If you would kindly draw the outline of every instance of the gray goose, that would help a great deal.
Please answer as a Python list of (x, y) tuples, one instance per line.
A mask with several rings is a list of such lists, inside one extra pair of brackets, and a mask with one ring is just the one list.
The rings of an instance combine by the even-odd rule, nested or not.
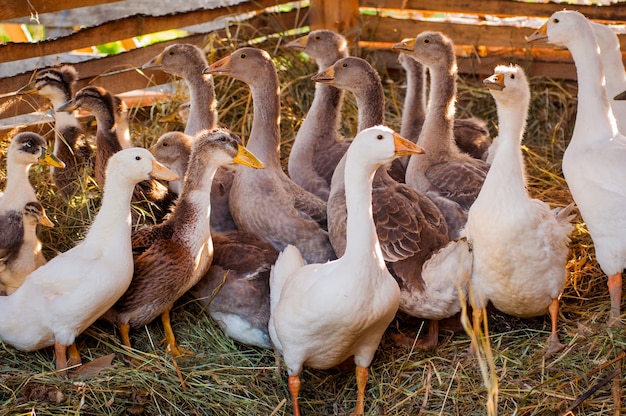
[(242, 145), (239, 137), (224, 129), (200, 131), (194, 139), (187, 173), (184, 178), (183, 189), (174, 209), (165, 221), (160, 224), (142, 227), (134, 232), (131, 237), (134, 262), (134, 274), (129, 288), (106, 314), (104, 318), (118, 324), (123, 345), (130, 347), (129, 329), (146, 325), (160, 315), (165, 330), (167, 347), (175, 355), (181, 355), (184, 351), (178, 347), (170, 323), (169, 312), (175, 301), (193, 287), (207, 271), (213, 259), (213, 246), (209, 221), (211, 210), (210, 197), (212, 180), (219, 166), (233, 162), (247, 165), (253, 168), (262, 168), (263, 164)]
[[(58, 108), (58, 111), (65, 111), (70, 112), (82, 108), (93, 113), (97, 121), (96, 144), (96, 152), (94, 173), (95, 181), (102, 190), (106, 179), (105, 173), (106, 166), (110, 157), (122, 149), (119, 138), (115, 113), (120, 107), (114, 96), (102, 87), (88, 86), (77, 92), (74, 98)], [(168, 192), (167, 188), (159, 182), (153, 179), (138, 183), (133, 194), (134, 202), (142, 204), (142, 208), (151, 213), (155, 222), (160, 222), (168, 212), (175, 200), (175, 196)], [(132, 221), (138, 221), (138, 217)], [(118, 112), (118, 117), (122, 115)]]
[(429, 68), (431, 78), (428, 111), (417, 143), (425, 149), (426, 153), (423, 157), (410, 159), (406, 171), (406, 183), (431, 197), (443, 213), (447, 222), (451, 239), (457, 239), (467, 219), (467, 212), (479, 193), (488, 170), (489, 166), (485, 161), (476, 159), (460, 151), (454, 140), (453, 125), (455, 110), (456, 84), (457, 71), (456, 58), (452, 41), (440, 32), (423, 32), (416, 37), (393, 45), (394, 50), (408, 54)]
[(27, 275), (47, 262), (42, 252), (42, 246), (41, 242), (38, 238), (37, 233), (40, 225), (52, 227), (53, 223), (46, 215), (43, 207), (38, 201), (31, 201), (25, 205), (22, 213), (23, 223), (23, 237), (22, 241), (16, 249), (3, 256), (0, 260), (0, 292), (8, 296), (20, 287)]
[(279, 126), (280, 112), (279, 81), (275, 66), (267, 52), (256, 48), (247, 47), (239, 49), (209, 66), (204, 72), (219, 74), (227, 74), (244, 82), (249, 86), (253, 99), (253, 121), (247, 144), (250, 150), (262, 160), (266, 167), (264, 170), (254, 170), (242, 166), (237, 169), (230, 194), (230, 204), (231, 213), (239, 229), (253, 232), (272, 243), (277, 250), (282, 250), (289, 244), (296, 245), (308, 262), (324, 262), (336, 257), (325, 230), (326, 220), (326, 203), (318, 197), (307, 191), (292, 181), (282, 170), (280, 160), (280, 130)]
[[(344, 94), (343, 90), (328, 85), (317, 83), (313, 101), (305, 119), (302, 123), (291, 148), (288, 163), (288, 173), (294, 182), (323, 199), (328, 200), (332, 175), (338, 163), (350, 144), (350, 140), (345, 140), (339, 133), (340, 115)], [(318, 66), (318, 71), (324, 70), (341, 58), (348, 56), (348, 52), (346, 39), (341, 35), (329, 30), (316, 30), (287, 44), (286, 46), (305, 53), (315, 60)]]
[[(203, 129), (212, 129), (218, 126), (217, 102), (215, 96), (213, 77), (209, 74), (203, 74), (203, 71), (208, 65), (204, 52), (197, 46), (190, 44), (175, 44), (167, 47), (159, 54), (143, 65), (143, 68), (159, 69), (183, 78), (189, 88), (189, 111), (185, 126), (184, 133), (192, 137)], [(228, 165), (220, 168), (214, 177), (211, 195), (212, 212), (211, 219), (211, 227), (216, 231), (232, 230), (237, 228), (229, 209), (229, 195), (236, 166)], [(170, 182), (170, 188), (174, 193), (178, 194), (183, 185), (180, 181)]]
[(22, 89), (22, 93), (36, 93), (49, 100), (54, 109), (55, 127), (55, 137), (53, 153), (59, 160), (63, 161), (66, 167), (62, 169), (51, 167), (50, 171), (53, 183), (62, 195), (67, 199), (71, 198), (81, 187), (81, 173), (92, 161), (93, 151), (86, 139), (84, 132), (73, 113), (57, 111), (59, 107), (72, 98), (78, 74), (74, 67), (67, 65), (56, 68), (52, 68), (38, 72), (33, 82)]
[[(460, 308), (455, 282), (458, 272), (448, 273), (449, 280), (437, 276), (436, 270), (449, 265), (452, 272), (457, 265), (455, 258), (466, 268), (469, 255), (461, 258), (467, 249), (466, 242), (450, 242), (447, 225), (442, 213), (428, 197), (406, 184), (400, 183), (391, 178), (386, 167), (377, 169), (372, 186), (372, 208), (377, 234), (387, 266), (398, 282), (401, 289), (400, 310), (413, 316), (432, 320), (427, 339), (417, 345), (426, 348), (437, 344), (438, 320), (454, 315)], [(356, 98), (359, 114), (359, 131), (384, 123), (384, 95), (381, 81), (377, 72), (366, 60), (355, 57), (347, 57), (339, 60), (331, 67), (313, 77), (314, 81), (327, 83), (352, 92)], [(331, 241), (338, 257), (344, 253), (346, 244), (347, 215), (344, 180), (345, 156), (335, 170), (328, 202), (328, 224)]]
[[(406, 72), (406, 93), (402, 115), (401, 136), (417, 142), (426, 116), (426, 67), (407, 54), (400, 54), (397, 59)], [(453, 127), (455, 142), (461, 151), (477, 159), (486, 160), (491, 142), (488, 128), (485, 121), (475, 117), (461, 119), (455, 118)], [(402, 161), (406, 163), (408, 163), (408, 157)]]

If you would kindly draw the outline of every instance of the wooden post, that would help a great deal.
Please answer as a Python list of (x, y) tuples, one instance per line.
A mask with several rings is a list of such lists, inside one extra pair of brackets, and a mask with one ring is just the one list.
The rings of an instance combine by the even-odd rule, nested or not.
[(359, 23), (359, 0), (310, 0), (310, 26), (311, 30), (324, 29), (332, 30), (345, 36), (350, 40), (355, 38), (358, 34), (360, 30)]

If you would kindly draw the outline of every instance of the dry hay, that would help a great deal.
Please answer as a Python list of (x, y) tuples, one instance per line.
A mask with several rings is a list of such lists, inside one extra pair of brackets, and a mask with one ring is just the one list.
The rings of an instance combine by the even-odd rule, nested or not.
[[(424, 321), (399, 315), (386, 334), (372, 365), (366, 393), (366, 414), (374, 415), (485, 415), (489, 396), (500, 415), (618, 415), (624, 381), (620, 370), (626, 342), (622, 329), (606, 329), (609, 301), (606, 279), (594, 259), (593, 246), (583, 223), (577, 217), (568, 264), (569, 277), (561, 302), (559, 333), (565, 349), (549, 359), (542, 354), (550, 329), (549, 317), (522, 320), (488, 309), (489, 341), (480, 360), (468, 353), (470, 339), (455, 318), (443, 323), (439, 348), (427, 351), (397, 347), (389, 335), (398, 332), (418, 337), (426, 332)], [(130, 355), (121, 347), (116, 327), (98, 322), (76, 340), (85, 362), (114, 353), (113, 367), (90, 377), (64, 378), (55, 373), (51, 347), (29, 354), (0, 343), (0, 415), (118, 415), (122, 414), (207, 415), (289, 415), (291, 410), (285, 374), (278, 378), (272, 351), (237, 344), (225, 336), (196, 302), (184, 296), (172, 311), (174, 329), (180, 343), (195, 354), (173, 360), (159, 345), (164, 333), (158, 321), (131, 333), (134, 350)], [(555, 206), (565, 206), (572, 200), (560, 172), (560, 160), (575, 120), (576, 83), (532, 78), (532, 102), (524, 148), (531, 194)], [(99, 204), (99, 191), (92, 184), (68, 204), (53, 190), (43, 168), (35, 167), (31, 176), (39, 196), (57, 226), (41, 233), (48, 257), (71, 247), (84, 234)], [(275, 56), (282, 87), (282, 153), (285, 163), (292, 141), (313, 98), (314, 85), (309, 79), (317, 69), (300, 54), (278, 47), (275, 38), (259, 45)], [(346, 414), (353, 409), (356, 397), (354, 371), (319, 371), (307, 369), (302, 374), (301, 407), (304, 414)], [(229, 77), (215, 76), (221, 123), (246, 138), (251, 126), (252, 100), (246, 85)], [(182, 129), (181, 125), (156, 122), (160, 117), (173, 111), (186, 96), (181, 82), (173, 101), (131, 110), (133, 134), (136, 145), (149, 146), (167, 129)], [(494, 102), (478, 77), (464, 76), (459, 80), (458, 117), (476, 116), (488, 120), (495, 136), (497, 121)], [(404, 93), (404, 73), (377, 66), (375, 53), (366, 57), (378, 67), (384, 81), (387, 100), (386, 124), (399, 130)], [(347, 93), (342, 126), (347, 137), (354, 134), (357, 115), (354, 99)], [(211, 63), (237, 45), (236, 40), (219, 41), (210, 37), (206, 48)], [(566, 411), (579, 398), (585, 398), (570, 414)], [(133, 357), (142, 363), (138, 367), (130, 364)], [(585, 392), (598, 385), (586, 399)]]

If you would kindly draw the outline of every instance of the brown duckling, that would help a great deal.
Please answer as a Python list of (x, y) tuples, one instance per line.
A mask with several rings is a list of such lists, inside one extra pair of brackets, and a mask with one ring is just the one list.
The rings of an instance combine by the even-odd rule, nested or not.
[(69, 65), (65, 65), (58, 68), (51, 68), (38, 72), (33, 82), (22, 89), (21, 93), (36, 93), (49, 100), (54, 109), (55, 127), (55, 137), (53, 153), (57, 158), (65, 163), (65, 169), (51, 167), (50, 171), (53, 182), (61, 194), (67, 199), (71, 198), (76, 192), (86, 186), (81, 181), (87, 176), (82, 174), (84, 170), (92, 161), (93, 151), (85, 136), (83, 129), (72, 112), (57, 111), (59, 107), (71, 99), (74, 94), (74, 89), (78, 78), (78, 74), (75, 68)]
[[(97, 121), (96, 144), (96, 153), (94, 174), (97, 185), (102, 189), (105, 182), (105, 171), (108, 159), (114, 154), (123, 149), (118, 135), (117, 119), (121, 116), (119, 112), (120, 104), (111, 93), (103, 88), (94, 86), (88, 86), (77, 92), (74, 98), (58, 108), (58, 111), (73, 111), (78, 108), (86, 109), (94, 114)], [(175, 196), (169, 193), (167, 187), (155, 180), (147, 180), (139, 183), (135, 188), (134, 201), (138, 203), (144, 202), (146, 211), (151, 213), (157, 223), (169, 212), (175, 200)], [(139, 219), (135, 218), (134, 223)]]
[(238, 167), (230, 193), (230, 211), (239, 229), (253, 232), (272, 243), (276, 249), (281, 250), (289, 244), (296, 245), (308, 262), (324, 262), (336, 257), (325, 230), (326, 220), (326, 202), (294, 183), (282, 170), (280, 159), (280, 130), (279, 126), (280, 112), (279, 81), (275, 66), (269, 54), (261, 49), (247, 47), (239, 49), (209, 66), (205, 71), (216, 74), (227, 74), (248, 84), (253, 98), (253, 121), (247, 145), (264, 162), (266, 169), (256, 170), (243, 166)]
[(210, 199), (211, 183), (219, 166), (232, 162), (262, 169), (262, 163), (242, 146), (239, 137), (224, 129), (201, 131), (193, 141), (192, 150), (182, 192), (173, 211), (163, 223), (138, 229), (132, 234), (132, 242), (134, 262), (134, 275), (130, 286), (126, 292), (104, 316), (118, 325), (123, 344), (130, 347), (129, 329), (146, 325), (160, 315), (164, 328), (168, 349), (175, 355), (181, 355), (181, 350), (176, 343), (169, 320), (169, 313), (175, 301), (197, 283), (209, 268), (213, 255), (213, 246), (209, 224), (211, 209)]
[(50, 227), (54, 226), (51, 220), (46, 216), (44, 208), (39, 202), (31, 201), (26, 204), (22, 213), (23, 219), (23, 227), (24, 231), (23, 240), (17, 248), (0, 258), (0, 291), (7, 295), (12, 294), (23, 282), (26, 276), (43, 264), (47, 261), (42, 252), (42, 245), (37, 235), (38, 229), (38, 225), (42, 225)]

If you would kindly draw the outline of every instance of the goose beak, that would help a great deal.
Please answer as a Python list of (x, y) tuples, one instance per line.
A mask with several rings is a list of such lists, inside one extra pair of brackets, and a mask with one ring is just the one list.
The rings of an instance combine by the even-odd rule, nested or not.
[(409, 54), (413, 53), (416, 41), (415, 37), (410, 39), (406, 39), (400, 42), (393, 45), (392, 49), (398, 52)]
[(160, 53), (142, 66), (141, 68), (144, 69), (156, 69), (160, 68), (162, 64), (163, 55), (164, 54)]
[(154, 178), (163, 180), (168, 181), (175, 181), (181, 179), (178, 175), (165, 166), (159, 162), (153, 159), (152, 164), (152, 170), (150, 174)]
[(227, 56), (210, 65), (203, 70), (203, 74), (227, 74), (230, 72), (231, 60), (231, 56)]
[(65, 163), (59, 159), (46, 148), (42, 147), (41, 154), (38, 159), (38, 162), (58, 168), (65, 168)]
[(36, 88), (34, 83), (30, 83), (26, 85), (25, 85), (19, 89), (15, 92), (15, 95), (24, 95), (37, 94), (38, 92), (37, 88)]
[(294, 40), (284, 45), (288, 48), (290, 48), (300, 50), (304, 50), (308, 44), (309, 37), (308, 36), (303, 36)]
[(78, 107), (77, 103), (75, 99), (71, 99), (71, 100), (66, 102), (56, 109), (56, 111), (63, 112), (71, 112), (77, 109)]
[(54, 224), (45, 213), (46, 212), (42, 212), (42, 214), (39, 220), (39, 224), (49, 227), (54, 227)]
[(333, 65), (322, 72), (320, 72), (312, 77), (311, 80), (325, 84), (332, 84), (334, 80), (335, 72)]
[(626, 91), (624, 91), (616, 95), (613, 99), (616, 100), (626, 100)]
[(493, 74), (493, 75), (483, 80), (483, 84), (484, 84), (491, 90), (495, 90), (500, 91), (504, 89), (505, 88), (504, 79), (504, 74)]
[(264, 169), (264, 165), (258, 158), (242, 145), (238, 145), (238, 151), (237, 155), (233, 158), (233, 162), (239, 164), (258, 169)]
[(527, 43), (528, 42), (532, 42), (540, 40), (546, 40), (548, 39), (547, 32), (547, 22), (546, 22), (534, 32), (526, 38)]
[(395, 156), (408, 156), (414, 154), (423, 154), (426, 152), (423, 148), (394, 132), (393, 134), (395, 150), (394, 152)]

